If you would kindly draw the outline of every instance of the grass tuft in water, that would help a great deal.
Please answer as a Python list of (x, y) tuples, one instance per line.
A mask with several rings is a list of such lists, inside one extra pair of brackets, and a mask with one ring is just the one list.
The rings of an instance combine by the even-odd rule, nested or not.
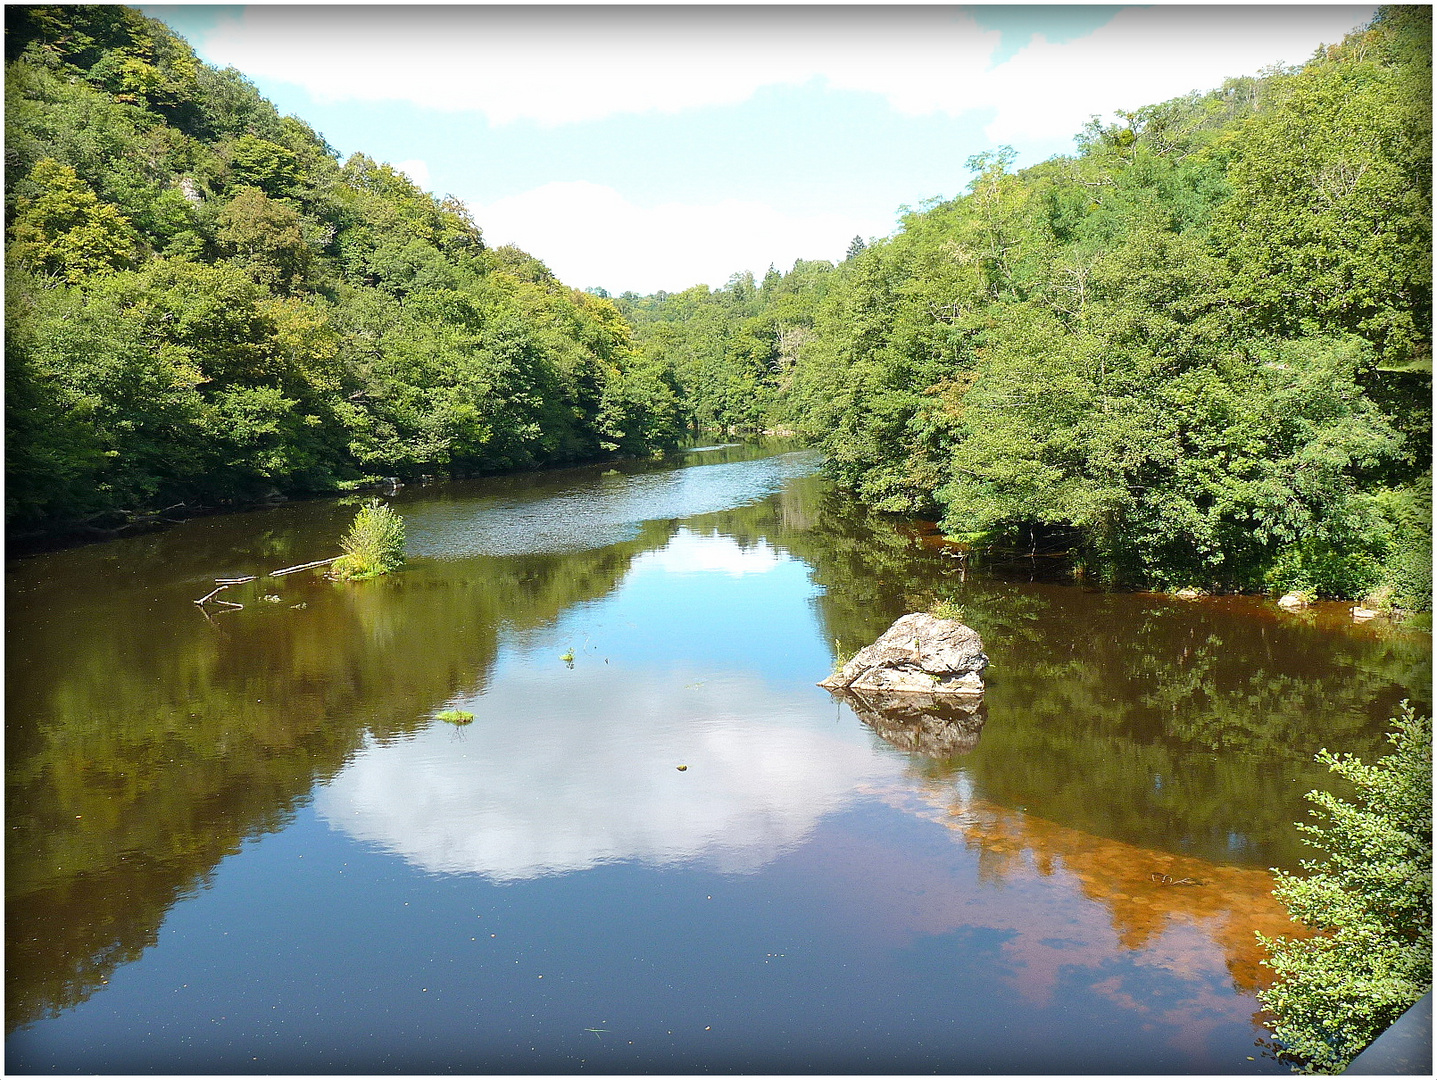
[(376, 498), (361, 507), (341, 544), (346, 554), (331, 565), (330, 576), (340, 580), (359, 580), (387, 574), (401, 566), (405, 560), (405, 530), (403, 520), (399, 514)]
[(928, 613), (939, 619), (962, 621), (965, 615), (965, 607), (949, 598), (943, 598), (934, 602), (929, 609)]
[(436, 714), (436, 718), (447, 723), (458, 725), (470, 724), (474, 719), (474, 713), (456, 709), (448, 709)]

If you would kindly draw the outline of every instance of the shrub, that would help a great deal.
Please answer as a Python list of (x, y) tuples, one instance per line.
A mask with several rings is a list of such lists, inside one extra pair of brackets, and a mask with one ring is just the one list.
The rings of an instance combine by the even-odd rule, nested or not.
[(341, 544), (346, 553), (331, 566), (330, 575), (341, 580), (357, 580), (382, 575), (398, 568), (405, 562), (405, 533), (403, 521), (399, 514), (375, 498), (361, 507)]
[(1376, 502), (1388, 526), (1389, 531), (1382, 560), (1382, 574), (1379, 588), (1384, 590), (1385, 605), (1409, 610), (1430, 611), (1432, 607), (1432, 508), (1431, 476), (1429, 472), (1403, 488), (1384, 490), (1377, 495)]
[(1433, 572), (1431, 535), (1429, 531), (1401, 535), (1395, 540), (1384, 563), (1383, 586), (1390, 590), (1390, 602), (1396, 607), (1418, 611), (1432, 611), (1432, 594)]
[(1383, 571), (1377, 559), (1367, 551), (1340, 551), (1326, 544), (1315, 542), (1309, 542), (1289, 548), (1281, 554), (1266, 574), (1265, 583), (1272, 592), (1302, 592), (1327, 599), (1355, 599), (1363, 596), (1381, 580)]
[(1390, 735), (1395, 750), (1374, 765), (1323, 750), (1317, 758), (1355, 786), (1355, 802), (1347, 802), (1326, 791), (1307, 794), (1327, 824), (1298, 826), (1329, 854), (1320, 862), (1303, 861), (1306, 878), (1279, 872), (1275, 896), (1287, 906), (1293, 918), (1318, 932), (1306, 939), (1260, 939), (1271, 955), (1267, 963), (1277, 974), (1276, 984), (1259, 997), (1277, 1018), (1271, 1025), (1282, 1050), (1308, 1072), (1337, 1073), (1430, 988), (1432, 972), (1432, 729), (1430, 717), (1417, 718), (1405, 701)]

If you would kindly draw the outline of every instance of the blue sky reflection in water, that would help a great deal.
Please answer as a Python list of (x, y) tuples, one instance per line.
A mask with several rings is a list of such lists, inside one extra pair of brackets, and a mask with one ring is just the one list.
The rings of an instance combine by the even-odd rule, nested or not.
[[(345, 591), (316, 580), (288, 585), (308, 606), (240, 611), (221, 637), (191, 610), (163, 633), (208, 641), (235, 663), (248, 630), (285, 648), (239, 678), (288, 716), (346, 699), (343, 688), (376, 663), (393, 683), (421, 682), (419, 653), (392, 654), (412, 632), (453, 671), (454, 691), (415, 690), (427, 711), (403, 723), (370, 721), (335, 767), (314, 764), (312, 796), (259, 825), (170, 904), (152, 939), (62, 1007), (9, 1033), (11, 1072), (216, 1072), (1285, 1072), (1256, 1046), (1253, 928), (1276, 917), (1264, 896), (1273, 844), (1255, 824), (1240, 866), (1205, 860), (1234, 824), (1204, 824), (1213, 798), (1267, 799), (1228, 791), (1233, 776), (1263, 776), (1284, 798), (1312, 784), (1305, 748), (1284, 759), (1186, 748), (1159, 710), (1129, 700), (1115, 739), (1076, 684), (1063, 688), (1061, 710), (1035, 696), (1068, 623), (1080, 639), (1103, 625), (1144, 629), (1107, 647), (1140, 669), (1160, 634), (1236, 640), (1257, 618), (1130, 596), (1095, 596), (1067, 587), (990, 582), (964, 594), (996, 660), (986, 726), (972, 751), (941, 762), (897, 749), (813, 684), (829, 670), (843, 600), (885, 626), (907, 592), (938, 579), (944, 562), (910, 535), (864, 531), (811, 475), (812, 457), (743, 458), (736, 450), (690, 470), (573, 470), (534, 478), (407, 489), (397, 501), (413, 527), (415, 564), (396, 580)], [(1318, 695), (1334, 709), (1367, 716), (1400, 690), (1386, 673), (1347, 702), (1330, 688), (1364, 670), (1412, 672), (1430, 646), (1374, 645), (1410, 658), (1395, 666), (1334, 630), (1276, 623), (1260, 628), (1268, 654), (1319, 655)], [(223, 529), (331, 532), (348, 510), (320, 503), (153, 538), (126, 549), (140, 567), (125, 594), (187, 596), (193, 587), (178, 549)], [(544, 616), (518, 599), (493, 617), (447, 601), (478, 581), (542, 591), (583, 535), (618, 560), (611, 580)], [(302, 670), (319, 644), (359, 651), (328, 683)], [(1049, 791), (1041, 766), (1093, 750), (1127, 772), (1097, 778), (1100, 758), (1063, 760), (1072, 790)], [(10, 587), (23, 600), (23, 578), (57, 577), (84, 549), (19, 566)], [(1204, 692), (1238, 701), (1251, 695), (1218, 667)], [(476, 714), (463, 728), (425, 718), (452, 704)], [(1140, 826), (1091, 805), (1137, 800)], [(43, 873), (21, 865), (8, 881), (12, 892)], [(1020, 641), (1019, 615), (1050, 637)], [(368, 700), (327, 722), (354, 724)], [(126, 618), (86, 619), (112, 635)], [(158, 660), (145, 685), (174, 678)], [(526, 532), (544, 557), (515, 551)], [(1112, 700), (1133, 693), (1111, 677)]]

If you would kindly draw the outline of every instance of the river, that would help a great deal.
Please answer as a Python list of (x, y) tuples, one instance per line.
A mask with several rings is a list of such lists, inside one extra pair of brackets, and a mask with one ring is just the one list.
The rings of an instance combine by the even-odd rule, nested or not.
[[(817, 455), (773, 445), (702, 448), (669, 460), (402, 488), (389, 501), (407, 520), (410, 562), (401, 574), (342, 586), (313, 571), (272, 579), (267, 571), (334, 555), (358, 499), (313, 501), (192, 521), (165, 532), (13, 560), (7, 566), (7, 1069), (13, 1073), (634, 1072), (1287, 1073), (1264, 1038), (1255, 993), (1265, 978), (1253, 931), (1288, 931), (1267, 871), (1312, 855), (1292, 824), (1307, 817), (1303, 792), (1333, 783), (1312, 757), (1322, 746), (1375, 758), (1399, 700), (1430, 710), (1431, 634), (1378, 621), (1355, 626), (1337, 604), (1293, 615), (1260, 598), (1181, 599), (1078, 588), (1035, 559), (963, 571), (929, 532), (865, 512), (816, 475)], [(982, 712), (963, 730), (859, 716), (814, 684), (901, 614), (944, 598), (961, 603), (992, 659)], [(222, 577), (261, 576), (220, 594), (242, 608), (194, 605)], [(437, 719), (449, 707), (474, 713), (467, 725)]]

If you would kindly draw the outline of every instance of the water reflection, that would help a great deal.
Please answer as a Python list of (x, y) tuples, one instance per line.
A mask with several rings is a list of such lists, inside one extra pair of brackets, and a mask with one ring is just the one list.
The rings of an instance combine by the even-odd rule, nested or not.
[(953, 695), (907, 692), (860, 691), (841, 689), (830, 691), (835, 699), (847, 705), (854, 715), (886, 741), (902, 750), (941, 760), (969, 753), (977, 747), (987, 711), (981, 699), (961, 698)]
[(822, 817), (842, 807), (860, 785), (898, 774), (897, 760), (874, 757), (865, 741), (835, 728), (822, 702), (742, 675), (695, 677), (695, 670), (657, 673), (598, 664), (558, 679), (538, 667), (511, 674), (480, 697), (463, 700), (477, 718), (459, 737), (443, 725), (390, 745), (369, 744), (336, 778), (316, 792), (316, 808), (331, 825), (434, 873), (477, 873), (501, 882), (582, 870), (607, 862), (635, 860), (654, 865), (697, 859), (725, 871), (751, 871), (798, 845)]
[[(673, 470), (628, 474), (614, 470), (596, 475), (594, 470), (576, 470), (566, 481), (449, 503), (421, 500), (408, 508), (404, 499), (396, 504), (404, 511), (411, 554), (421, 557), (456, 559), (485, 555), (508, 555), (589, 550), (634, 540), (644, 522), (683, 518), (749, 504), (778, 492), (787, 481), (812, 473), (820, 458), (814, 451), (798, 451), (750, 461), (722, 461)], [(698, 454), (699, 462), (707, 462), (713, 455)]]
[[(621, 586), (604, 599), (572, 610), (552, 628), (507, 637), (485, 689), (455, 702), (477, 718), (459, 737), (440, 724), (409, 740), (372, 742), (315, 797), (319, 812), (335, 827), (437, 873), (477, 873), (495, 880), (516, 880), (632, 859), (652, 865), (697, 859), (725, 870), (754, 870), (802, 841), (820, 819), (845, 805), (859, 786), (898, 773), (897, 760), (876, 757), (857, 728), (836, 726), (823, 696), (792, 676), (795, 644), (800, 667), (824, 662), (804, 599), (814, 594), (805, 568), (762, 541), (742, 545), (730, 537), (680, 528), (663, 547), (636, 555)], [(759, 676), (776, 657), (772, 681)]]
[(1039, 999), (1050, 993), (1061, 967), (1075, 965), (1102, 966), (1115, 944), (1124, 951), (1149, 954), (1146, 960), (1179, 972), (1192, 972), (1216, 962), (1223, 963), (1234, 987), (1247, 992), (1271, 984), (1271, 972), (1259, 962), (1264, 958), (1254, 931), (1271, 936), (1302, 934), (1271, 894), (1273, 878), (1267, 870), (1227, 865), (1132, 845), (1082, 831), (972, 796), (970, 784), (960, 782), (890, 793), (890, 803), (956, 832), (964, 845), (978, 856), (981, 876), (992, 883), (1014, 888), (1035, 878), (1061, 880), (1081, 896), (1100, 905), (1114, 940), (1080, 941), (1066, 934), (1056, 940), (1028, 934), (1019, 985)]
[[(631, 872), (656, 912), (665, 875), (732, 869), (754, 884), (752, 946), (775, 915), (829, 911), (882, 891), (847, 937), (880, 1002), (877, 950), (905, 931), (936, 948), (982, 926), (1003, 942), (991, 964), (963, 944), (962, 959), (1035, 1001), (1105, 993), (1116, 1013), (1192, 1033), (1212, 1014), (1237, 1017), (1260, 976), (1250, 930), (1268, 920), (1266, 866), (1295, 864), (1304, 791), (1329, 779), (1310, 756), (1322, 744), (1374, 757), (1392, 704), (1429, 693), (1430, 636), (1274, 618), (1256, 600), (1187, 605), (952, 570), (930, 546), (833, 494), (800, 456), (743, 462), (743, 450), (703, 451), (699, 469), (627, 467), (401, 490), (417, 555), (403, 575), (343, 588), (306, 573), (235, 588), (246, 609), (208, 624), (191, 604), (214, 580), (328, 556), (354, 508), (329, 501), (202, 521), (165, 533), (28, 559), (7, 567), (7, 1026), (48, 1032), (40, 1017), (72, 1012), (123, 965), (145, 969), (165, 921), (223, 872), (281, 895), (287, 886), (256, 867), (245, 840), (270, 832), (287, 842), (311, 792), (337, 846), (352, 838), (438, 877), (396, 875), (398, 891), (511, 882), (513, 892)], [(863, 700), (838, 708), (813, 684), (830, 670), (834, 638), (855, 647), (941, 595), (963, 602), (994, 660), (983, 709), (971, 717), (901, 716)], [(868, 821), (874, 793), (924, 827), (921, 835), (862, 842), (835, 822)], [(1189, 980), (1183, 1006), (1148, 1001), (1140, 968)], [(315, 956), (314, 985), (344, 984), (306, 937), (295, 936), (293, 955)], [(825, 866), (792, 887), (810, 900), (767, 907), (772, 883)], [(932, 851), (933, 821), (956, 830), (964, 859)], [(184, 942), (172, 964), (208, 970), (207, 944)], [(273, 977), (259, 945), (244, 956), (247, 985)], [(475, 712), (463, 730), (431, 720), (447, 704)], [(730, 964), (726, 938), (693, 961), (707, 969)], [(818, 984), (849, 976), (815, 967)], [(264, 924), (255, 940), (292, 932)], [(623, 905), (593, 915), (613, 922)]]
[[(1410, 697), (1420, 712), (1431, 708), (1431, 635), (1400, 626), (1289, 620), (1265, 597), (1230, 597), (1190, 604), (1158, 596), (1102, 592), (1041, 580), (1031, 581), (959, 568), (916, 535), (830, 491), (806, 530), (784, 541), (787, 548), (813, 566), (826, 633), (848, 651), (872, 641), (905, 611), (926, 610), (939, 598), (961, 603), (993, 662), (985, 674), (988, 720), (980, 745), (962, 764), (983, 796), (998, 805), (1026, 806), (1043, 817), (1128, 843), (1257, 867), (1294, 867), (1310, 853), (1292, 825), (1308, 815), (1303, 793), (1334, 781), (1313, 759), (1319, 748), (1339, 746), (1368, 760), (1387, 752), (1384, 732), (1398, 702)], [(936, 759), (924, 767), (934, 777), (953, 771), (955, 764)]]

